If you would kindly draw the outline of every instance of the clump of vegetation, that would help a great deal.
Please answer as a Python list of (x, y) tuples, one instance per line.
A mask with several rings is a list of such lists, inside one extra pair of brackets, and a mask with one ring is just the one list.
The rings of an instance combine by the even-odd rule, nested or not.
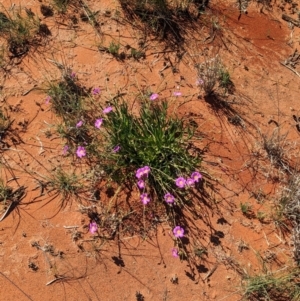
[(299, 278), (300, 273), (299, 269), (294, 269), (284, 274), (278, 275), (271, 273), (259, 275), (256, 275), (247, 277), (244, 281), (244, 299), (249, 301), (260, 300), (271, 300), (294, 301), (299, 300), (300, 296), (300, 288), (297, 282)]
[(182, 33), (187, 24), (197, 18), (199, 14), (193, 17), (191, 11), (199, 11), (204, 9), (206, 1), (199, 3), (199, 1), (190, 0), (180, 1), (152, 0), (120, 0), (120, 4), (126, 15), (129, 19), (133, 20), (134, 17), (139, 19), (145, 25), (147, 30), (151, 30), (151, 32), (160, 38), (169, 42), (176, 42), (177, 46), (184, 40)]
[[(91, 159), (96, 160), (109, 178), (120, 184), (125, 183), (132, 185), (138, 180), (145, 180), (149, 186), (149, 193), (163, 201), (165, 196), (168, 192), (179, 202), (185, 198), (187, 192), (178, 190), (175, 180), (181, 177), (184, 182), (181, 188), (192, 187), (194, 183), (190, 175), (200, 166), (201, 158), (193, 148), (190, 142), (193, 138), (195, 129), (176, 116), (169, 116), (167, 102), (156, 100), (159, 94), (153, 93), (150, 98), (141, 103), (141, 108), (138, 116), (130, 112), (127, 103), (118, 96), (113, 99), (110, 105), (104, 109), (94, 104), (94, 98), (99, 97), (100, 89), (96, 88), (92, 89), (91, 94), (81, 86), (72, 72), (66, 68), (62, 80), (55, 84), (51, 84), (48, 90), (48, 100), (54, 112), (64, 121), (58, 128), (58, 132), (62, 137), (67, 139), (68, 153), (76, 152), (77, 157), (81, 158), (86, 156)], [(146, 166), (150, 168), (145, 174), (139, 174), (138, 170)], [(190, 183), (186, 185), (186, 177), (189, 178)], [(98, 109), (103, 110), (97, 114)]]
[(283, 205), (283, 212), (288, 219), (292, 222), (293, 226), (293, 230), (294, 252), (294, 257), (296, 261), (300, 264), (300, 174), (296, 171), (290, 178), (287, 185), (284, 190), (281, 202)]
[(78, 201), (83, 202), (84, 198), (83, 197), (85, 189), (82, 181), (82, 177), (78, 176), (74, 171), (70, 172), (65, 170), (65, 168), (59, 167), (55, 171), (51, 171), (49, 176), (42, 176), (42, 180), (38, 180), (39, 187), (42, 191), (46, 190), (50, 196), (50, 200), (47, 203), (51, 202), (54, 199), (58, 197), (60, 202), (59, 209), (64, 209), (66, 206), (71, 204), (74, 199)]
[[(192, 144), (195, 128), (183, 119), (169, 113), (168, 102), (159, 100), (160, 96), (156, 93), (141, 97), (139, 113), (133, 113), (121, 93), (110, 99), (104, 108), (97, 103), (101, 97), (101, 88), (94, 88), (90, 90), (83, 89), (76, 77), (67, 67), (61, 79), (57, 84), (51, 84), (48, 90), (48, 100), (53, 110), (63, 121), (58, 130), (67, 141), (62, 154), (68, 156), (74, 154), (79, 162), (85, 160), (93, 174), (88, 180), (95, 188), (103, 177), (109, 186), (139, 191), (139, 200), (142, 206), (142, 216), (138, 215), (142, 222), (143, 234), (147, 230), (146, 221), (149, 206), (154, 210), (164, 210), (165, 214), (173, 229), (175, 247), (172, 253), (174, 257), (182, 257), (185, 253), (181, 238), (186, 234), (181, 222), (184, 218), (182, 212), (183, 208), (193, 207), (190, 198), (190, 193), (197, 194), (202, 181), (202, 176), (200, 172), (202, 157)], [(70, 177), (61, 171), (47, 181), (46, 185), (61, 195), (63, 200), (69, 200), (81, 193), (83, 188), (75, 176)], [(91, 219), (93, 232), (98, 227), (102, 227), (101, 219), (95, 211)], [(116, 206), (114, 216), (127, 216), (132, 214), (124, 212), (120, 213)], [(106, 214), (112, 214), (113, 209), (105, 209)], [(108, 216), (103, 220), (109, 220)]]
[(271, 216), (274, 223), (277, 229), (284, 235), (288, 233), (290, 233), (291, 229), (292, 226), (290, 221), (286, 215), (285, 212), (285, 208), (287, 199), (284, 197), (282, 197), (279, 201), (274, 204), (273, 209), (272, 216)]
[(120, 45), (119, 43), (115, 43), (113, 40), (109, 45), (108, 50), (109, 53), (116, 57), (120, 56), (119, 55)]
[(4, 69), (6, 65), (7, 61), (7, 55), (6, 50), (4, 45), (1, 45), (0, 48), (0, 68), (3, 68)]
[(287, 140), (287, 133), (282, 134), (280, 131), (280, 127), (278, 125), (273, 132), (269, 135), (263, 134), (261, 134), (262, 140), (262, 144), (263, 148), (266, 152), (271, 164), (287, 172), (290, 172), (290, 167), (288, 162), (289, 162), (287, 155), (288, 155), (287, 148), (290, 148), (289, 144)]
[(2, 140), (6, 134), (12, 122), (11, 121), (9, 116), (5, 110), (1, 108), (0, 109), (0, 141), (2, 141)]
[(219, 87), (223, 89), (227, 92), (232, 91), (234, 87), (228, 71), (224, 67), (218, 55), (210, 59), (206, 58), (203, 63), (196, 65), (198, 78), (197, 83), (200, 88), (204, 90), (206, 96), (213, 94)]
[[(35, 16), (35, 14), (29, 10), (22, 10), (20, 7), (15, 9), (10, 13), (6, 11), (0, 11), (0, 36), (4, 38), (7, 42), (10, 53), (15, 57), (19, 57), (25, 54), (29, 51), (30, 46), (36, 46), (41, 44), (41, 39), (45, 34), (45, 25), (41, 24), (39, 18)], [(49, 33), (45, 35), (49, 35)]]
[(146, 58), (144, 57), (146, 56), (144, 51), (138, 50), (134, 48), (130, 48), (130, 57), (132, 57), (136, 60), (138, 60), (142, 58)]
[(71, 3), (71, 0), (51, 0), (53, 1), (53, 5), (58, 12), (60, 13), (64, 13), (66, 12), (68, 7)]
[[(167, 102), (157, 103), (142, 103), (139, 116), (136, 116), (129, 112), (128, 105), (124, 102), (121, 103), (115, 102), (113, 110), (104, 122), (104, 127), (106, 131), (110, 150), (119, 145), (119, 151), (113, 156), (114, 162), (107, 164), (105, 169), (109, 175), (116, 179), (123, 181), (128, 180), (128, 176), (132, 177), (137, 170), (144, 166), (149, 166), (152, 172), (147, 175), (147, 181), (151, 190), (161, 199), (166, 193), (170, 193), (178, 197), (178, 201), (185, 194), (180, 192), (176, 189), (175, 180), (179, 177), (185, 176), (190, 177), (189, 175), (199, 167), (201, 159), (196, 153), (189, 152), (189, 142), (193, 136), (193, 129), (184, 124), (183, 120), (176, 117), (172, 117), (168, 116), (168, 107)], [(141, 178), (136, 175), (137, 179)]]
[(222, 68), (219, 73), (219, 87), (223, 88), (225, 92), (225, 93), (230, 92), (230, 93), (233, 92), (234, 88), (234, 85), (231, 79), (229, 71), (224, 68)]
[(25, 188), (24, 186), (20, 186), (16, 189), (11, 188), (13, 187), (8, 186), (8, 182), (0, 178), (0, 222), (7, 216), (14, 205), (18, 204), (25, 195)]
[(261, 211), (258, 211), (256, 215), (257, 219), (261, 222), (263, 223), (264, 222), (266, 217), (266, 213)]
[(62, 121), (62, 122), (57, 125), (57, 131), (60, 136), (67, 141), (68, 153), (70, 153), (76, 149), (80, 145), (86, 145), (90, 151), (93, 147), (93, 138), (92, 131), (93, 125), (91, 120), (96, 112), (93, 97), (97, 97), (100, 92), (100, 88), (95, 88), (91, 91), (90, 91), (80, 83), (75, 73), (68, 67), (55, 62), (58, 65), (61, 72), (61, 79), (54, 81), (49, 81), (47, 92), (46, 103), (50, 105), (52, 110)]
[[(130, 55), (128, 55), (123, 51), (120, 52), (121, 44), (118, 42), (111, 41), (108, 47), (101, 45), (98, 46), (99, 51), (111, 54), (114, 57), (118, 60), (124, 60), (128, 57), (130, 57)], [(128, 50), (128, 47), (125, 47), (125, 51)], [(137, 53), (137, 57), (138, 55), (140, 53)]]
[(249, 216), (252, 211), (252, 207), (251, 204), (250, 204), (246, 202), (247, 203), (240, 203), (240, 207), (243, 214), (247, 216), (248, 214)]
[(5, 184), (3, 180), (3, 179), (0, 178), (0, 202), (4, 202), (5, 203), (11, 196), (13, 192), (13, 189), (10, 187), (6, 185)]
[(62, 69), (62, 79), (55, 83), (51, 83), (49, 84), (47, 100), (51, 105), (52, 110), (60, 117), (65, 121), (69, 122), (71, 121), (73, 122), (80, 119), (84, 111), (83, 98), (88, 95), (86, 90), (80, 85), (76, 78), (76, 74), (72, 72), (69, 68)]

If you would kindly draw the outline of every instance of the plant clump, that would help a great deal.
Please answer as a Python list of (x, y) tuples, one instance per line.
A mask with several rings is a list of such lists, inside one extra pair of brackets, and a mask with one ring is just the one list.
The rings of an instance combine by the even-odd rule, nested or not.
[(41, 45), (42, 38), (50, 35), (51, 33), (46, 25), (41, 23), (39, 19), (31, 10), (27, 9), (24, 10), (19, 7), (15, 9), (10, 13), (6, 11), (0, 11), (0, 36), (4, 38), (7, 42), (9, 51), (13, 57), (20, 57), (26, 54), (29, 50), (30, 46), (36, 46)]
[(228, 71), (223, 65), (219, 56), (217, 55), (211, 58), (210, 59), (206, 57), (203, 63), (199, 64), (196, 64), (197, 74), (198, 78), (197, 80), (197, 84), (200, 88), (200, 89), (204, 90), (205, 95), (208, 96), (214, 94), (217, 89), (220, 88), (227, 92), (232, 92), (234, 88), (234, 85), (231, 79)]
[[(143, 234), (147, 230), (146, 223), (146, 218), (148, 207), (157, 206), (165, 212), (172, 227), (174, 236), (175, 246), (181, 257), (185, 252), (181, 240), (185, 235), (183, 210), (191, 205), (190, 194), (198, 193), (202, 180), (202, 175), (199, 171), (202, 159), (198, 149), (193, 146), (193, 142), (196, 127), (192, 126), (182, 118), (170, 113), (168, 101), (162, 99), (158, 92), (143, 96), (138, 104), (139, 108), (137, 114), (131, 111), (128, 104), (121, 93), (107, 101), (105, 106), (101, 106), (102, 90), (98, 87), (87, 89), (81, 85), (75, 73), (68, 68), (62, 68), (62, 79), (54, 84), (50, 83), (47, 93), (46, 103), (50, 104), (54, 113), (60, 117), (62, 121), (58, 128), (58, 132), (66, 141), (62, 152), (63, 156), (73, 155), (77, 163), (87, 168), (87, 172), (91, 175), (87, 180), (92, 182), (93, 187), (97, 187), (98, 183), (105, 179), (108, 185), (117, 186), (125, 189), (136, 190), (139, 194), (139, 202), (142, 206), (142, 221)], [(61, 170), (48, 180), (47, 186), (54, 190), (67, 200), (82, 193), (83, 186), (78, 186), (76, 175), (69, 175)], [(90, 222), (96, 222), (99, 227), (98, 219), (94, 215)], [(173, 96), (180, 97), (182, 92), (176, 91)]]
[(280, 275), (277, 275), (273, 273), (264, 274), (260, 275), (248, 276), (244, 281), (244, 296), (245, 300), (253, 301), (256, 300), (274, 300), (291, 301), (295, 301), (299, 300), (300, 294), (300, 289), (297, 284), (297, 280), (299, 277), (299, 269), (294, 269), (292, 270)]
[(1, 143), (6, 134), (9, 129), (10, 126), (12, 122), (11, 121), (7, 113), (1, 107), (0, 110), (0, 139)]
[(169, 43), (176, 43), (176, 46), (180, 45), (184, 40), (183, 33), (189, 22), (191, 22), (199, 17), (200, 11), (204, 10), (208, 1), (197, 1), (193, 0), (177, 1), (155, 0), (119, 0), (122, 8), (128, 19), (136, 21), (138, 19), (145, 25), (145, 29), (150, 31), (155, 35)]
[(300, 177), (299, 173), (294, 173), (290, 178), (286, 188), (284, 189), (283, 196), (281, 202), (284, 206), (283, 211), (286, 217), (292, 222), (293, 226), (293, 234), (294, 254), (294, 258), (299, 265), (300, 263)]
[[(170, 193), (180, 199), (184, 196), (185, 192), (180, 192), (177, 188), (182, 188), (187, 186), (185, 182), (179, 185), (178, 179), (188, 177), (201, 164), (201, 158), (195, 153), (189, 153), (189, 143), (193, 136), (193, 129), (184, 124), (183, 120), (176, 117), (172, 117), (168, 116), (168, 107), (167, 102), (157, 103), (142, 103), (138, 117), (129, 112), (128, 105), (124, 102), (120, 103), (116, 102), (113, 110), (105, 121), (104, 125), (109, 143), (109, 150), (119, 145), (119, 151), (111, 158), (116, 162), (108, 162), (105, 168), (108, 174), (118, 181), (128, 180), (128, 177), (136, 171), (136, 178), (139, 180), (147, 180), (150, 188), (150, 192), (162, 199), (166, 193)], [(151, 172), (144, 170), (148, 166), (151, 170)]]

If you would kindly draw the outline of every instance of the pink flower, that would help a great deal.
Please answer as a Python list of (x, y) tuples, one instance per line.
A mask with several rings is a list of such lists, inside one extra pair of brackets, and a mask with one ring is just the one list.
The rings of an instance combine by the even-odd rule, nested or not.
[(70, 78), (75, 78), (76, 74), (75, 72), (71, 72), (70, 76), (72, 77)]
[(177, 248), (172, 248), (171, 253), (172, 251), (172, 256), (176, 258), (178, 258), (179, 257), (178, 250)]
[(145, 181), (143, 180), (139, 180), (137, 183), (137, 184), (140, 189), (144, 189), (145, 187)]
[(191, 177), (194, 181), (195, 182), (199, 182), (200, 179), (201, 181), (202, 175), (198, 172), (196, 171), (192, 173), (191, 176)]
[(150, 97), (150, 101), (151, 99), (152, 101), (157, 99), (159, 96), (157, 93), (152, 93)]
[(77, 157), (81, 158), (85, 156), (86, 156), (86, 151), (84, 147), (82, 146), (78, 146), (76, 153)]
[(179, 91), (176, 91), (172, 94), (177, 97), (178, 97), (182, 95), (183, 94)]
[(205, 82), (201, 79), (197, 79), (196, 84), (197, 86), (205, 84), (203, 83)]
[(78, 128), (82, 126), (83, 125), (83, 121), (81, 120), (76, 124), (76, 128)]
[(150, 202), (150, 198), (149, 198), (147, 193), (142, 193), (144, 194), (141, 194), (140, 198), (142, 203), (145, 205), (146, 205)]
[(144, 166), (144, 167), (137, 169), (136, 173), (136, 177), (139, 179), (145, 176), (149, 176), (148, 175), (150, 171), (150, 167), (148, 166)]
[(175, 180), (176, 186), (180, 188), (184, 188), (186, 183), (186, 180), (182, 177), (180, 177)]
[(138, 170), (137, 168), (136, 174), (135, 174), (138, 179), (140, 179), (143, 175), (143, 171), (144, 173), (143, 168), (139, 168)]
[(144, 166), (143, 169), (143, 173), (145, 176), (149, 176), (148, 175), (150, 172), (150, 167), (148, 166)]
[(180, 238), (184, 236), (184, 229), (179, 226), (177, 226), (173, 229), (173, 233), (176, 238)]
[(63, 152), (62, 150), (63, 155), (66, 155), (69, 149), (69, 146), (67, 145), (66, 144), (63, 148)]
[(103, 120), (104, 119), (100, 118), (96, 120), (95, 123), (95, 127), (99, 129), (100, 129), (101, 126), (103, 122)]
[(112, 152), (116, 153), (120, 151), (119, 150), (122, 148), (118, 145), (114, 147), (112, 151)]
[(196, 181), (192, 178), (187, 178), (186, 183), (187, 186), (193, 186), (195, 182)]
[(95, 234), (96, 233), (98, 229), (98, 224), (97, 226), (96, 222), (91, 222), (89, 225), (89, 230), (91, 234)]
[(167, 203), (170, 204), (174, 203), (174, 199), (175, 200), (174, 196), (169, 193), (165, 194), (164, 198)]
[(45, 100), (45, 104), (49, 104), (50, 100), (51, 100), (51, 96), (48, 95)]
[(113, 110), (114, 109), (110, 106), (108, 107), (106, 107), (103, 111), (104, 114), (107, 114)]
[(92, 89), (92, 93), (93, 95), (97, 95), (100, 94), (101, 91), (100, 88), (96, 87)]

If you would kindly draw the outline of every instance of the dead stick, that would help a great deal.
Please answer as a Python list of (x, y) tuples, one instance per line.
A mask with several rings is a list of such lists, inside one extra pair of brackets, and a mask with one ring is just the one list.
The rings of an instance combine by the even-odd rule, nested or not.
[(280, 62), (280, 64), (284, 66), (293, 72), (299, 77), (300, 77), (300, 74), (295, 70), (284, 63)]
[(36, 83), (32, 88), (23, 93), (22, 96), (25, 96), (35, 89), (36, 89), (37, 85)]
[(0, 222), (6, 217), (9, 211), (12, 206), (13, 202), (11, 200), (11, 202), (6, 210), (0, 219)]
[(52, 280), (46, 283), (46, 287), (47, 286), (59, 280), (64, 279), (67, 277), (57, 277)]
[(264, 231), (263, 232), (264, 236), (266, 241), (268, 245), (269, 247), (270, 245), (270, 244)]
[(206, 276), (205, 276), (203, 280), (205, 281), (206, 280), (211, 276), (212, 276), (213, 272), (214, 273), (218, 266), (218, 262), (217, 264), (215, 264), (213, 268), (212, 267), (211, 271), (208, 272)]
[(294, 19), (285, 14), (283, 14), (282, 17), (282, 19), (293, 24), (294, 25), (298, 27), (300, 27), (300, 21)]

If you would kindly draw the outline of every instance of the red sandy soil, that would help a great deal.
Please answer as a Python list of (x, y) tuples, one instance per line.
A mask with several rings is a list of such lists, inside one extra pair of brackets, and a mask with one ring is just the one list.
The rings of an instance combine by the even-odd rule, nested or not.
[[(196, 31), (187, 30), (182, 59), (179, 60), (174, 49), (165, 49), (165, 44), (150, 35), (143, 37), (142, 32), (135, 29), (120, 15), (118, 22), (113, 17), (116, 9), (121, 12), (116, 1), (86, 1), (93, 11), (99, 10), (101, 29), (98, 34), (90, 24), (79, 21), (78, 25), (72, 27), (70, 18), (56, 15), (44, 19), (39, 10), (40, 1), (20, 1), (21, 6), (31, 8), (48, 26), (53, 34), (45, 46), (29, 53), (17, 64), (12, 64), (8, 73), (2, 72), (1, 105), (9, 106), (14, 132), (7, 139), (10, 147), (1, 152), (2, 159), (7, 161), (18, 179), (10, 182), (13, 187), (26, 185), (26, 195), (21, 202), (0, 224), (0, 300), (99, 300), (109, 301), (138, 300), (135, 294), (139, 293), (147, 300), (193, 301), (204, 300), (241, 301), (243, 279), (248, 275), (261, 274), (263, 257), (270, 271), (293, 265), (291, 240), (276, 225), (273, 216), (274, 206), (285, 180), (285, 175), (270, 163), (262, 146), (262, 134), (269, 135), (279, 126), (282, 134), (287, 133), (284, 146), (288, 158), (293, 162), (297, 161), (299, 136), (292, 115), (299, 116), (299, 77), (280, 63), (287, 59), (299, 45), (299, 27), (290, 28), (281, 18), (282, 11), (276, 6), (269, 10), (253, 3), (248, 7), (248, 13), (240, 16), (235, 1), (211, 1)], [(70, 168), (69, 162), (62, 155), (63, 142), (55, 133), (54, 125), (59, 121), (45, 102), (46, 94), (37, 90), (26, 92), (35, 86), (44, 88), (47, 81), (60, 76), (59, 71), (49, 60), (67, 63), (86, 87), (99, 87), (103, 90), (102, 101), (108, 93), (125, 92), (133, 97), (137, 88), (149, 88), (168, 98), (178, 88), (183, 96), (174, 100), (179, 116), (193, 116), (201, 133), (201, 140), (196, 142), (198, 147), (205, 150), (202, 167), (208, 183), (214, 183), (214, 189), (209, 191), (211, 203), (203, 207), (202, 218), (194, 221), (192, 228), (196, 231), (199, 244), (206, 246), (207, 254), (197, 260), (197, 268), (191, 266), (188, 261), (172, 257), (171, 250), (173, 246), (172, 229), (163, 223), (145, 239), (136, 234), (120, 236), (119, 240), (94, 243), (88, 230), (89, 218), (81, 212), (76, 201), (59, 211), (59, 199), (50, 200), (50, 196), (31, 203), (39, 194), (40, 190), (33, 190), (38, 183), (22, 170), (22, 165), (38, 174), (46, 176), (48, 170), (61, 163)], [(229, 113), (213, 107), (196, 84), (197, 76), (195, 64), (204, 61), (203, 53), (218, 54), (228, 71), (235, 86), (235, 92), (229, 97), (233, 108)], [(99, 52), (96, 46), (102, 43), (105, 47), (113, 40), (136, 47), (139, 39), (146, 39), (146, 58), (139, 61), (131, 59), (117, 60), (108, 53)], [(252, 216), (242, 215), (240, 203), (252, 204)], [(1, 176), (7, 180), (15, 176), (3, 167)], [(83, 233), (81, 239), (74, 239), (75, 228), (69, 226), (78, 226), (77, 230)], [(265, 212), (264, 223), (256, 218), (258, 212)], [(48, 129), (54, 134), (49, 140), (44, 134)], [(171, 62), (178, 72), (164, 67)], [(3, 1), (4, 7), (10, 7), (10, 1)], [(112, 12), (111, 16), (104, 16), (107, 9)], [(52, 246), (51, 252), (42, 251), (47, 247)], [(20, 141), (15, 146), (12, 139)], [(212, 22), (217, 27), (212, 31)]]

